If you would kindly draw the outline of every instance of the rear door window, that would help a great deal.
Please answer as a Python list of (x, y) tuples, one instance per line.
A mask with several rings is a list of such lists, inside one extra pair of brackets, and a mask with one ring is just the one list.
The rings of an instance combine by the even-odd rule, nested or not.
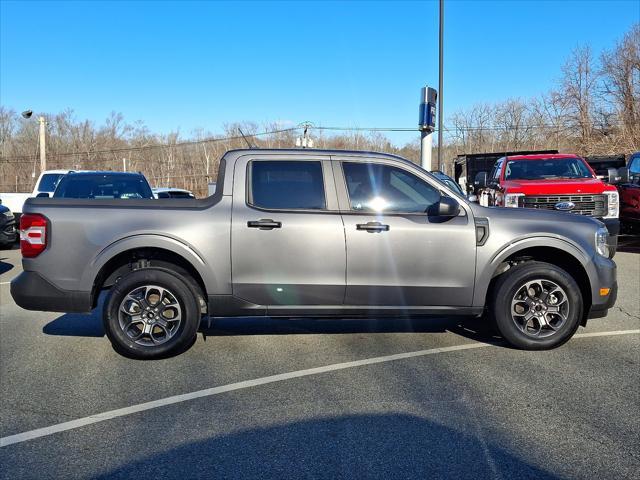
[(266, 209), (303, 210), (320, 210), (326, 208), (326, 204), (322, 165), (320, 161), (251, 161), (249, 165), (250, 183), (248, 203), (253, 206)]

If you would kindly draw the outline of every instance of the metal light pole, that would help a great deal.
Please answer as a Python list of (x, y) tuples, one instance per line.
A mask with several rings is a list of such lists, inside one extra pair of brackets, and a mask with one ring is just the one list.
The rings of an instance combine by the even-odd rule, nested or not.
[[(46, 170), (46, 120), (44, 116), (39, 116), (39, 140), (40, 162), (40, 169), (41, 173)], [(21, 113), (21, 116), (26, 119), (30, 119), (33, 114), (33, 110), (26, 110)], [(35, 175), (35, 162), (34, 165), (34, 170), (33, 175)]]
[(47, 169), (46, 160), (46, 121), (44, 116), (40, 116), (38, 122), (39, 120), (39, 135), (40, 157), (40, 169), (41, 173)]
[(439, 75), (438, 98), (438, 167), (441, 171), (443, 168), (442, 154), (443, 130), (443, 43), (444, 21), (444, 0), (439, 0)]

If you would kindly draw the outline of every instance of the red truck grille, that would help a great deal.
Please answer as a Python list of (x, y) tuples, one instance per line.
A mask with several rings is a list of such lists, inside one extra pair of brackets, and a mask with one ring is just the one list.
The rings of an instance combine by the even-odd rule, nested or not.
[(554, 196), (524, 196), (519, 198), (519, 207), (552, 210), (558, 210), (556, 204), (564, 202), (570, 202), (575, 205), (573, 209), (564, 211), (576, 214), (597, 217), (601, 217), (607, 215), (607, 201), (605, 195), (558, 195)]

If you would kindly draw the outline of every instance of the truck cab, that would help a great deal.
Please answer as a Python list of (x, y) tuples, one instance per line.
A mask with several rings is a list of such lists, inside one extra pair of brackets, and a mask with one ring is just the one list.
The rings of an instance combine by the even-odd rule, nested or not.
[(585, 160), (578, 156), (570, 154), (543, 154), (539, 155), (526, 155), (506, 156), (498, 159), (490, 173), (480, 172), (476, 178), (475, 184), (479, 189), (478, 195), (480, 205), (516, 208), (530, 208), (563, 212), (592, 217), (602, 221), (606, 225), (610, 236), (609, 241), (611, 256), (615, 253), (620, 225), (619, 220), (619, 193), (614, 185), (608, 184), (599, 179)]

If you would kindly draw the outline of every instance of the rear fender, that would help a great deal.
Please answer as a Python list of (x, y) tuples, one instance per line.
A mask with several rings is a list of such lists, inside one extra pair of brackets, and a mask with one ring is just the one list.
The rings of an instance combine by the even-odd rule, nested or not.
[(197, 252), (184, 243), (171, 237), (154, 234), (143, 234), (124, 238), (114, 242), (102, 250), (87, 267), (83, 273), (82, 278), (82, 285), (93, 285), (98, 274), (108, 261), (120, 254), (127, 251), (143, 248), (157, 248), (167, 250), (175, 254), (180, 256), (190, 263), (199, 274), (205, 283), (205, 286), (208, 290), (212, 285), (207, 284), (207, 279), (210, 283), (214, 283), (212, 278), (213, 272), (206, 264)]

